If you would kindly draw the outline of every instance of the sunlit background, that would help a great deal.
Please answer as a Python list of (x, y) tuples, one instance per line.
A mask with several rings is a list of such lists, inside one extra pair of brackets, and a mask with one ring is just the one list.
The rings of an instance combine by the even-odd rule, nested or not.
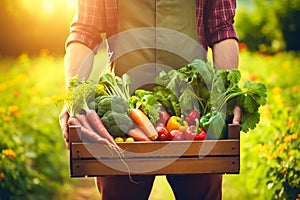
[[(48, 14), (50, 15), (54, 13), (56, 9), (60, 8), (64, 9), (68, 9), (65, 11), (73, 10), (75, 10), (74, 9), (76, 5), (76, 1), (74, 0), (20, 0), (20, 6), (26, 10), (31, 12), (35, 12), (37, 7), (35, 6), (41, 6), (41, 10), (40, 11), (46, 15)], [(35, 5), (34, 7), (31, 5)]]
[[(37, 55), (39, 51), (45, 49), (54, 54), (63, 55), (64, 51), (64, 43), (68, 34), (70, 24), (76, 8), (76, 0), (0, 0), (1, 5), (0, 10), (0, 56), (17, 56), (24, 52), (33, 55)], [(300, 50), (299, 30), (300, 22), (298, 19), (300, 14), (299, 9), (299, 0), (237, 0), (237, 9), (235, 26), (238, 32), (240, 42), (246, 44), (250, 50), (258, 50), (262, 52), (273, 53), (282, 50)]]
[(11, 56), (16, 56), (23, 52), (31, 54), (37, 54), (42, 49), (47, 49), (52, 52), (59, 54), (64, 53), (64, 46), (62, 45), (68, 34), (68, 28), (75, 11), (76, 5), (76, 0), (1, 0), (0, 15), (0, 25), (1, 29), (0, 34), (0, 55)]

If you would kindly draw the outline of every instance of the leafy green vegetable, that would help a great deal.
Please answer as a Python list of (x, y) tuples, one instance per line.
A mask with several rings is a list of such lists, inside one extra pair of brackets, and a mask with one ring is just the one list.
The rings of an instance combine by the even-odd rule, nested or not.
[(112, 136), (116, 137), (123, 136), (133, 127), (133, 122), (129, 116), (125, 113), (120, 113), (116, 112), (109, 110), (111, 111), (106, 112), (101, 119), (104, 125)]
[(125, 74), (121, 77), (115, 76), (108, 72), (101, 75), (99, 81), (99, 87), (104, 87), (106, 92), (109, 96), (118, 96), (125, 100), (127, 103), (130, 97), (130, 93), (129, 86), (131, 82), (130, 77), (126, 74)]
[[(242, 109), (241, 128), (242, 132), (247, 132), (251, 129), (254, 129), (259, 122), (260, 116), (259, 107), (266, 104), (266, 88), (263, 83), (246, 81), (243, 87), (241, 88), (238, 87), (238, 83), (233, 84), (227, 88), (226, 92), (223, 96), (223, 99), (219, 103), (218, 108), (219, 112), (225, 105), (227, 112), (227, 116), (231, 116), (231, 112), (235, 105), (239, 105)], [(222, 97), (219, 97), (220, 100)]]
[(170, 115), (173, 115), (180, 116), (181, 112), (181, 108), (178, 99), (174, 93), (170, 90), (164, 87), (160, 86), (153, 87), (153, 91), (148, 91), (143, 89), (139, 89), (135, 91), (134, 95), (130, 97), (129, 103), (129, 107), (134, 108), (139, 108), (149, 117), (150, 121), (154, 124), (159, 120), (159, 110), (162, 109), (166, 110)]
[(241, 127), (241, 129), (245, 132), (246, 132), (250, 129), (254, 129), (259, 121), (260, 118), (259, 107), (266, 104), (266, 87), (264, 84), (256, 82), (253, 83), (249, 81), (248, 81), (244, 84), (243, 88), (244, 94), (238, 101), (239, 101), (239, 105), (241, 105), (243, 113), (241, 121), (242, 122)]
[(181, 114), (181, 106), (178, 99), (174, 93), (170, 90), (162, 86), (157, 86), (153, 88), (153, 91), (156, 99), (167, 112), (171, 115), (180, 116)]
[(89, 80), (81, 80), (80, 81), (79, 76), (75, 76), (70, 79), (70, 83), (68, 89), (68, 91), (66, 97), (67, 108), (71, 117), (75, 117), (78, 114), (83, 111), (88, 111), (89, 109), (88, 104), (95, 98), (96, 90), (97, 87), (95, 83)]
[(241, 129), (246, 132), (254, 128), (259, 121), (259, 107), (266, 104), (266, 86), (262, 83), (254, 83), (247, 81), (241, 89), (239, 86), (239, 82), (241, 78), (241, 74), (239, 70), (217, 70), (208, 62), (206, 63), (201, 60), (197, 59), (177, 70), (171, 70), (167, 72), (162, 71), (156, 79), (156, 83), (160, 84), (168, 89), (178, 97), (179, 103), (181, 108), (181, 112), (185, 117), (188, 111), (192, 109), (198, 110), (202, 116), (211, 113), (211, 114), (221, 112), (226, 116), (226, 120), (231, 117), (231, 112), (235, 105), (239, 105), (243, 111)]
[(156, 79), (156, 83), (157, 83), (165, 87), (175, 93), (180, 102), (182, 114), (187, 116), (189, 109), (194, 109), (202, 113), (206, 113), (207, 107), (209, 104), (208, 100), (210, 96), (209, 91), (213, 77), (213, 70), (211, 66), (203, 61), (198, 59), (184, 66), (177, 70), (171, 70), (167, 72), (162, 71)]
[(129, 107), (132, 108), (140, 108), (149, 118), (154, 125), (159, 118), (158, 110), (161, 108), (161, 105), (157, 100), (153, 92), (151, 91), (147, 91), (143, 89), (139, 89), (135, 91), (134, 95), (131, 96), (129, 100)]
[(96, 106), (96, 110), (99, 116), (102, 117), (105, 113), (109, 111), (113, 111), (119, 113), (127, 113), (128, 109), (128, 105), (125, 100), (118, 96), (100, 96), (95, 99)]
[(101, 118), (104, 125), (112, 136), (122, 136), (127, 133), (129, 129), (133, 127), (133, 123), (128, 113), (128, 109), (129, 89), (130, 80), (127, 75), (123, 75), (122, 78), (116, 77), (109, 73), (106, 73), (101, 76), (100, 81), (96, 83), (90, 80), (80, 80), (78, 76), (75, 76), (70, 79), (69, 84), (68, 90), (66, 98), (67, 107), (69, 111), (71, 117), (75, 117), (82, 112), (87, 111), (90, 109), (94, 109)]

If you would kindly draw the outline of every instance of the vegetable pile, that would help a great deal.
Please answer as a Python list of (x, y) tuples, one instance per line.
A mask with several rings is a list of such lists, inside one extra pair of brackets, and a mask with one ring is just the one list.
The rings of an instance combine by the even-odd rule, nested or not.
[(259, 108), (266, 103), (266, 88), (263, 83), (246, 81), (241, 88), (240, 83), (241, 75), (239, 70), (216, 70), (212, 65), (201, 60), (194, 60), (193, 62), (186, 65), (177, 70), (162, 71), (156, 79), (158, 86), (154, 87), (152, 91), (141, 89), (137, 89), (132, 96), (129, 92), (130, 82), (130, 78), (126, 73), (121, 77), (115, 76), (110, 73), (103, 73), (97, 83), (90, 80), (80, 80), (78, 76), (73, 77), (70, 81), (66, 98), (67, 107), (71, 118), (71, 124), (82, 126), (82, 132), (86, 138), (111, 145), (113, 148), (117, 148), (116, 142), (129, 141), (180, 140), (189, 140), (222, 139), (227, 137), (227, 125), (232, 122), (233, 117), (232, 112), (234, 106), (239, 105), (242, 111), (241, 126), (241, 131), (246, 132), (255, 128), (259, 121)]
[(171, 70), (167, 72), (161, 72), (156, 80), (157, 83), (170, 90), (175, 94), (179, 102), (183, 116), (187, 116), (189, 111), (193, 109), (197, 110), (201, 115), (200, 122), (201, 126), (209, 133), (210, 138), (215, 139), (226, 137), (226, 132), (227, 124), (232, 122), (233, 117), (232, 112), (234, 106), (238, 105), (242, 108), (241, 131), (247, 133), (250, 129), (254, 129), (260, 120), (259, 107), (266, 104), (266, 88), (263, 83), (257, 82), (246, 81), (242, 87), (239, 86), (241, 77), (240, 70), (216, 70), (209, 62), (205, 63), (204, 61), (198, 59), (177, 70)]

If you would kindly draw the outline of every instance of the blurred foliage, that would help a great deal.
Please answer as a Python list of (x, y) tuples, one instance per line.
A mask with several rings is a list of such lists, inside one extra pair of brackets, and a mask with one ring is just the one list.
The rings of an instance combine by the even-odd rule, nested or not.
[(265, 1), (257, 0), (250, 0), (251, 4), (240, 4), (237, 0), (237, 5), (236, 26), (241, 43), (247, 44), (248, 49), (252, 51), (258, 51), (266, 53), (272, 53), (284, 50), (300, 50), (300, 40), (297, 38), (300, 33), (300, 12), (300, 0), (263, 0)]
[(68, 177), (69, 172), (67, 159), (68, 155), (64, 144), (62, 138), (58, 121), (59, 109), (54, 106), (52, 99), (52, 95), (64, 92), (63, 74), (58, 76), (57, 71), (62, 64), (62, 59), (56, 59), (48, 55), (46, 51), (42, 51), (39, 57), (34, 60), (25, 54), (20, 55), (15, 61), (8, 59), (3, 59), (0, 64), (0, 87), (1, 95), (0, 120), (0, 199), (6, 200), (17, 199), (53, 199), (63, 187), (65, 181)]
[(261, 120), (256, 129), (246, 134), (241, 133), (241, 173), (237, 176), (233, 175), (225, 176), (224, 187), (224, 199), (291, 199), (295, 200), (300, 193), (300, 151), (299, 147), (300, 141), (300, 84), (298, 80), (300, 75), (300, 64), (299, 53), (278, 53), (272, 56), (259, 53), (252, 53), (248, 51), (241, 51), (240, 68), (243, 75), (242, 77), (254, 81), (261, 81), (266, 84), (268, 93), (267, 104), (261, 108)]
[(279, 25), (279, 29), (281, 29), (283, 34), (283, 38), (286, 43), (286, 49), (289, 50), (295, 50), (299, 51), (300, 49), (300, 42), (299, 38), (300, 32), (300, 0), (278, 0), (274, 1), (274, 9), (276, 13), (278, 20)]

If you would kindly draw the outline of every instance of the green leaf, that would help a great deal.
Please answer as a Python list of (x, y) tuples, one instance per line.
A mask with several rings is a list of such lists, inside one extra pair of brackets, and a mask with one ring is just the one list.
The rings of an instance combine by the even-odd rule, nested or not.
[(227, 80), (231, 81), (230, 82), (230, 85), (237, 84), (239, 83), (237, 82), (239, 82), (241, 78), (241, 74), (239, 70), (228, 70)]
[(249, 96), (245, 96), (244, 99), (243, 104), (240, 105), (243, 105), (244, 109), (245, 111), (245, 109), (249, 112), (251, 113), (256, 112), (257, 112), (260, 105), (258, 101), (257, 103), (257, 101), (253, 96), (247, 95)]
[(155, 96), (156, 99), (167, 112), (172, 115), (180, 116), (181, 113), (179, 101), (177, 97), (171, 90), (166, 88), (162, 86), (157, 86), (153, 89)]
[(156, 83), (161, 85), (164, 86), (169, 89), (177, 95), (178, 95), (179, 91), (178, 89), (180, 85), (183, 80), (183, 78), (177, 70), (171, 70), (168, 72), (162, 71), (156, 79)]
[(248, 81), (245, 82), (244, 86), (243, 86), (246, 91), (247, 96), (251, 96), (261, 105), (265, 105), (266, 103), (266, 98), (267, 96), (266, 91), (267, 91), (266, 87), (263, 83), (257, 82), (252, 82), (248, 80)]
[[(180, 98), (178, 99), (180, 103), (181, 110), (181, 114), (185, 115), (183, 116), (188, 116), (188, 114), (191, 109), (195, 109), (195, 110), (199, 111), (199, 102), (196, 95), (195, 94), (192, 88), (188, 86), (188, 87), (182, 89), (182, 92)], [(179, 114), (178, 116), (180, 116)]]
[(249, 131), (250, 129), (254, 129), (259, 122), (260, 118), (260, 114), (257, 112), (253, 112), (255, 113), (243, 113), (241, 120), (241, 131), (245, 132), (245, 133)]
[(185, 77), (188, 77), (189, 83), (193, 83), (196, 81), (203, 80), (206, 84), (210, 84), (213, 78), (213, 68), (206, 64), (203, 60), (199, 59), (197, 59), (183, 67), (178, 70), (180, 73), (185, 75)]

